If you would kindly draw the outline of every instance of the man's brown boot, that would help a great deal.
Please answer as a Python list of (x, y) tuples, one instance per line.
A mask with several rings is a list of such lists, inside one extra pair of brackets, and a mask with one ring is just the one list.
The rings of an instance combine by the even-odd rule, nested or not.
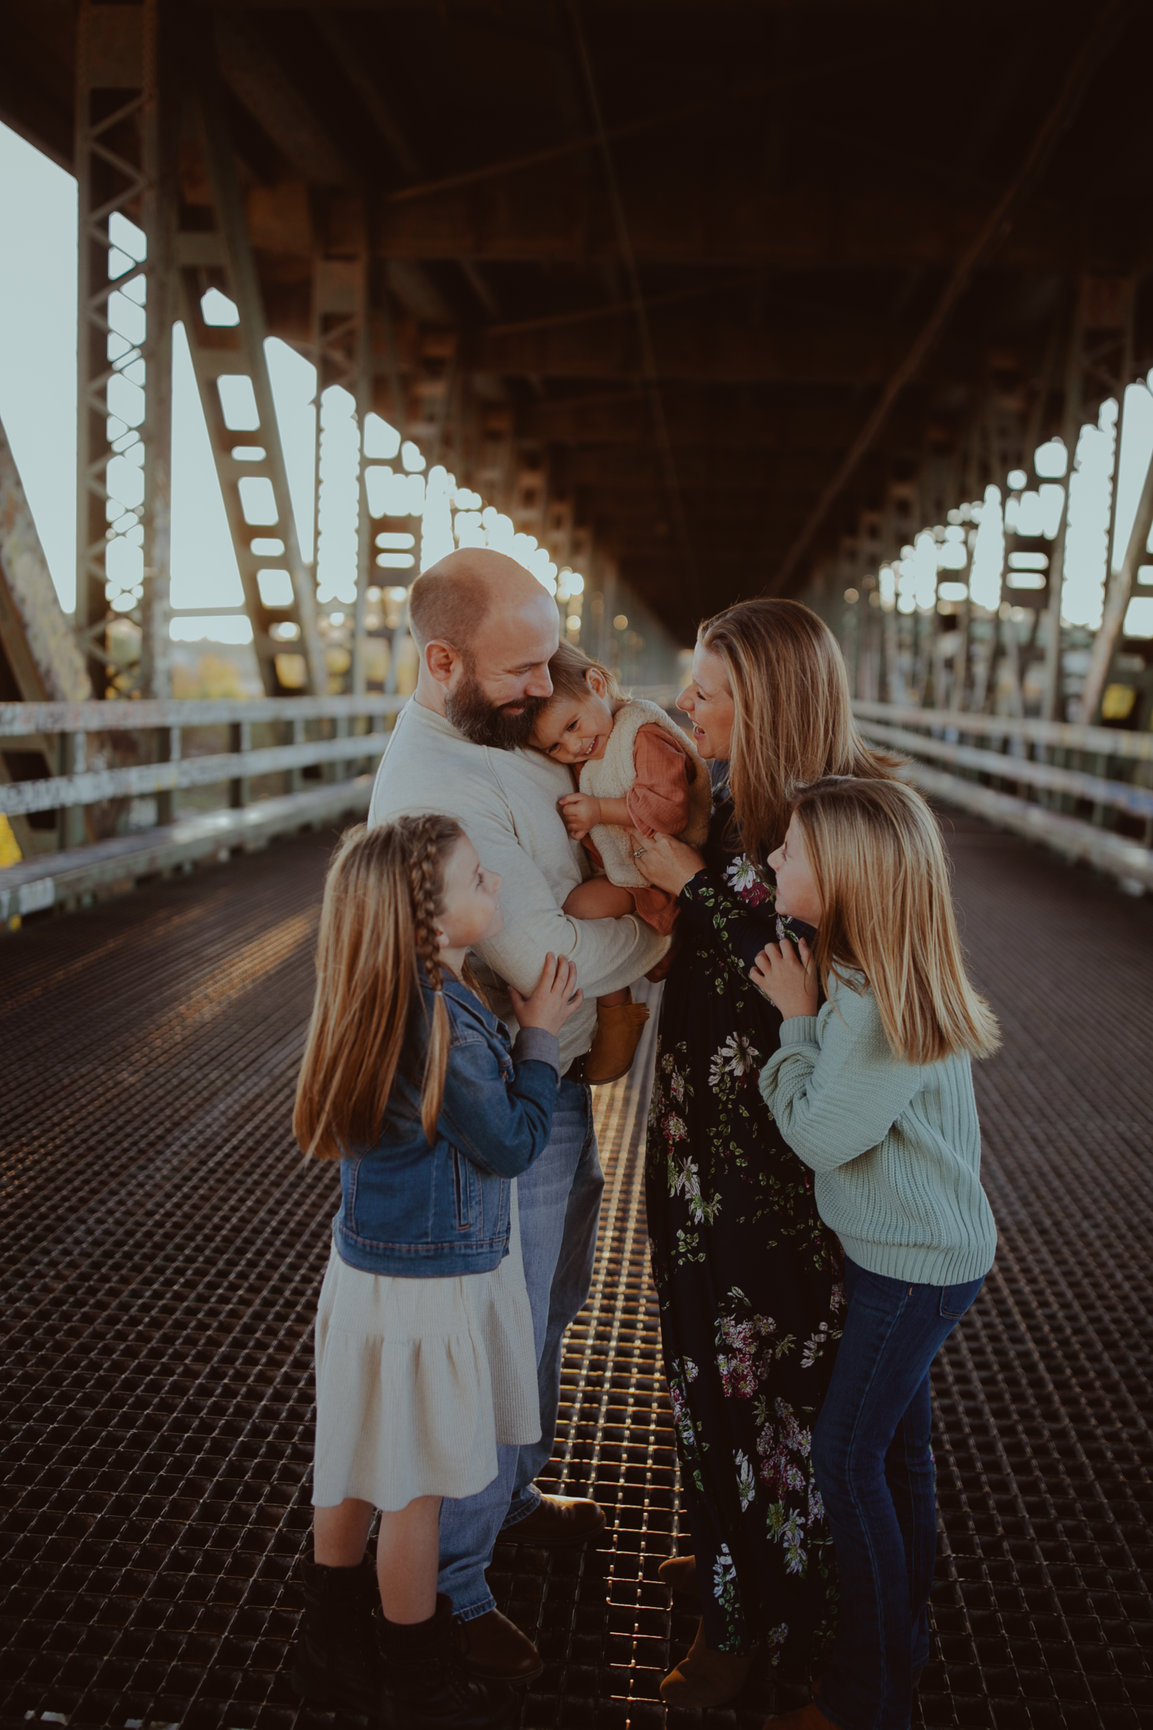
[(544, 1666), (538, 1650), (528, 1636), (500, 1611), (495, 1608), (469, 1621), (456, 1624), (460, 1655), (463, 1666), (470, 1676), (487, 1682), (522, 1685), (540, 1675)]

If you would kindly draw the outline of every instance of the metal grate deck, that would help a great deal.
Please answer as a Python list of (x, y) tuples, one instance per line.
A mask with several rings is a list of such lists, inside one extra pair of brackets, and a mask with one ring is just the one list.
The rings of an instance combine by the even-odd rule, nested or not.
[[(304, 1170), (289, 1137), (289, 1103), (309, 1001), (316, 904), (329, 841), (310, 838), (19, 933), (0, 948), (5, 1016), (0, 1042), (5, 1400), (0, 1455), (2, 1509), (0, 1725), (180, 1726), (185, 1730), (328, 1730), (334, 1715), (298, 1710), (286, 1669), (299, 1603), (294, 1569), (308, 1545), (312, 1319), (337, 1181), (332, 1169)], [(978, 1071), (990, 1191), (1003, 1236), (999, 1260), (977, 1307), (948, 1345), (937, 1372), (943, 1552), (934, 1606), (939, 1653), (922, 1682), (918, 1721), (929, 1730), (1153, 1730), (1153, 1598), (1142, 1572), (1150, 1558), (1149, 1160), (1153, 1114), (1153, 907), (960, 817), (951, 822), (968, 951), (1006, 1029), (1006, 1054)], [(569, 1337), (556, 1482), (593, 1493), (610, 1509), (610, 1535), (593, 1554), (499, 1549), (492, 1578), (500, 1603), (540, 1644), (548, 1667), (525, 1696), (520, 1730), (655, 1730), (665, 1722), (656, 1683), (693, 1636), (693, 1615), (669, 1606), (655, 1567), (676, 1545), (675, 1466), (645, 1254), (639, 1156), (642, 1088), (600, 1089), (599, 1125), (608, 1181), (593, 1299)], [(775, 1699), (771, 1679), (755, 1676), (737, 1710), (668, 1714), (669, 1730), (758, 1730)]]

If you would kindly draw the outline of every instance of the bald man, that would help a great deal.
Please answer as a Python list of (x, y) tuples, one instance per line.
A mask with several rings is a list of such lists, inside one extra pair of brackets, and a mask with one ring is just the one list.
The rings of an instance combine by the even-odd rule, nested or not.
[(478, 1496), (442, 1505), (440, 1590), (449, 1596), (462, 1629), (467, 1664), (486, 1681), (527, 1682), (544, 1667), (533, 1643), (498, 1611), (484, 1575), (497, 1537), (540, 1545), (585, 1543), (604, 1527), (604, 1515), (594, 1501), (542, 1495), (533, 1480), (549, 1460), (555, 1436), (563, 1333), (588, 1296), (602, 1184), (583, 1063), (595, 1029), (595, 998), (639, 979), (660, 959), (668, 943), (638, 919), (572, 920), (562, 910), (563, 901), (585, 874), (583, 850), (568, 837), (556, 800), (573, 789), (568, 770), (525, 746), (535, 717), (552, 692), (547, 664), (558, 643), (557, 605), (531, 574), (511, 558), (488, 549), (461, 549), (424, 572), (411, 587), (409, 618), (420, 661), (416, 691), (400, 715), (375, 780), (369, 822), (376, 825), (405, 813), (440, 810), (459, 818), (484, 865), (500, 873), (504, 930), (478, 948), (479, 959), (497, 984), (492, 998), (500, 1014), (509, 1008), (503, 983), (529, 993), (550, 950), (574, 960), (585, 1003), (560, 1032), (561, 1078), (550, 1144), (517, 1183), (523, 1255), (537, 1346), (542, 1435), (531, 1447), (501, 1447), (499, 1477)]

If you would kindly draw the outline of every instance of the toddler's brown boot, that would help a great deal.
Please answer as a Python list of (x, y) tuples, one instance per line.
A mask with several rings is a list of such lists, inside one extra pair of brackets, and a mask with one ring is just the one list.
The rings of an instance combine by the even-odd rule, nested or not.
[(597, 1027), (586, 1065), (586, 1079), (590, 1084), (607, 1083), (617, 1080), (626, 1073), (634, 1058), (644, 1026), (649, 1018), (648, 1005), (631, 1001), (614, 1005), (598, 1004)]

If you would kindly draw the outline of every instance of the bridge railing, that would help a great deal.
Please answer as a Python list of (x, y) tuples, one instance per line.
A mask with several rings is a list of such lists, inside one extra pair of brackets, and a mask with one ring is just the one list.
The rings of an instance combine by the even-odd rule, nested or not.
[[(28, 913), (78, 903), (151, 875), (263, 845), (271, 837), (305, 827), (323, 827), (366, 810), (374, 771), (403, 698), (378, 694), (364, 697), (0, 704), (0, 744), (10, 765), (19, 759), (21, 742), (36, 742), (60, 772), (0, 783), (0, 810), (33, 838), (22, 862), (0, 871), (0, 920), (12, 924)], [(1153, 735), (1113, 729), (858, 701), (854, 708), (865, 736), (910, 758), (910, 777), (928, 793), (1109, 873), (1133, 890), (1153, 890)], [(643, 693), (671, 706), (672, 686)]]
[(262, 845), (273, 836), (301, 828), (323, 826), (367, 808), (372, 775), (403, 697), (379, 695), (275, 699), (98, 701), (73, 703), (0, 703), (0, 743), (8, 766), (21, 761), (21, 743), (38, 749), (25, 760), (57, 764), (58, 773), (0, 782), (0, 812), (14, 824), (25, 858), (0, 873), (0, 919), (8, 922), (55, 905), (72, 905), (149, 875)]
[(1153, 890), (1153, 734), (1102, 727), (857, 701), (853, 706), (864, 736), (911, 758), (911, 777), (927, 794), (983, 816), (997, 827), (1017, 832), (1108, 873), (1133, 890)]

